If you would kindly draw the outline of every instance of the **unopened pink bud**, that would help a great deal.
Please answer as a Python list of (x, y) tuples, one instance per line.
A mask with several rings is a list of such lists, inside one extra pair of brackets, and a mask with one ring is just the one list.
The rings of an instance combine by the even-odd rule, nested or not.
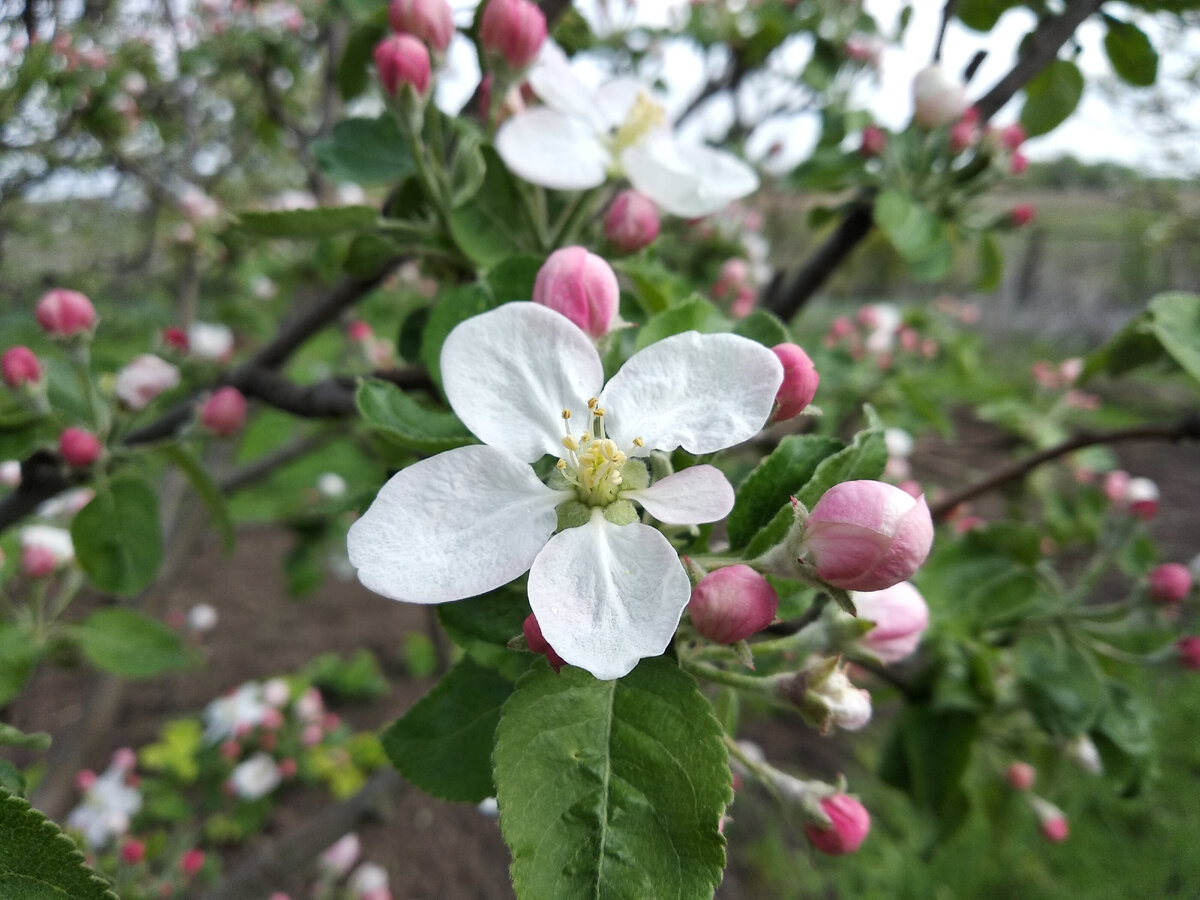
[(1131, 476), (1125, 470), (1112, 470), (1105, 475), (1104, 484), (1104, 492), (1109, 502), (1115, 505), (1123, 503), (1126, 497)]
[(924, 496), (915, 499), (900, 489), (882, 482), (858, 480), (833, 485), (816, 503), (805, 528), (804, 547), (820, 578), (837, 587), (857, 591), (878, 591), (908, 579), (926, 558), (932, 546), (933, 524)]
[(96, 320), (95, 310), (90, 300), (82, 293), (67, 289), (54, 289), (43, 295), (36, 305), (35, 314), (37, 321), (46, 332), (55, 337), (65, 338), (88, 332), (94, 327)]
[(648, 197), (633, 190), (626, 190), (618, 194), (611, 205), (605, 217), (605, 236), (616, 249), (624, 253), (633, 253), (650, 245), (658, 236), (660, 229), (660, 221), (656, 206)]
[(11, 388), (15, 389), (27, 384), (31, 385), (39, 382), (41, 378), (41, 366), (34, 352), (25, 346), (14, 346), (5, 351), (0, 362), (0, 367), (5, 383)]
[(123, 862), (130, 865), (135, 865), (145, 859), (146, 847), (143, 841), (136, 839), (129, 839), (122, 846), (120, 852), (120, 857)]
[(181, 869), (185, 875), (192, 876), (199, 872), (203, 866), (205, 861), (205, 855), (203, 851), (194, 848), (185, 852), (181, 858), (180, 863)]
[(1200, 670), (1200, 636), (1185, 636), (1178, 641), (1176, 645), (1179, 656), (1180, 665), (1190, 670)]
[(60, 436), (59, 445), (59, 451), (63, 458), (71, 467), (86, 467), (95, 462), (101, 455), (102, 447), (98, 439), (89, 432), (82, 429), (72, 427), (64, 430)]
[(1042, 833), (1051, 841), (1055, 843), (1060, 843), (1066, 840), (1069, 836), (1069, 825), (1065, 815), (1061, 815), (1042, 822), (1041, 827)]
[(865, 807), (857, 800), (846, 794), (839, 794), (819, 800), (822, 810), (830, 817), (831, 825), (827, 828), (814, 823), (804, 825), (805, 834), (817, 849), (829, 855), (845, 855), (857, 850), (870, 831), (870, 816)]
[(364, 321), (360, 320), (356, 320), (349, 325), (348, 330), (348, 336), (352, 341), (361, 342), (368, 340), (374, 336), (370, 325)]
[(976, 143), (979, 138), (979, 132), (975, 122), (964, 117), (960, 119), (950, 128), (949, 137), (951, 149), (956, 154), (962, 152)]
[(546, 39), (547, 29), (545, 16), (538, 6), (528, 0), (488, 0), (480, 25), (480, 39), (485, 51), (502, 58), (512, 70), (523, 70), (535, 61)]
[(1018, 122), (1002, 128), (999, 133), (1000, 144), (1011, 153), (1015, 153), (1024, 142), (1026, 138), (1026, 132)]
[(1008, 766), (1006, 777), (1010, 785), (1018, 791), (1030, 791), (1036, 780), (1036, 770), (1031, 764), (1021, 761), (1015, 761)]
[(718, 569), (705, 575), (693, 589), (688, 609), (691, 620), (699, 632), (707, 638), (721, 644), (733, 644), (761, 631), (773, 622), (778, 609), (778, 594), (763, 576), (748, 566), (739, 564)]
[(1032, 222), (1036, 214), (1036, 208), (1030, 204), (1018, 204), (1011, 209), (1009, 215), (1009, 220), (1012, 227), (1023, 227)]
[(749, 268), (745, 260), (735, 257), (727, 260), (723, 263), (717, 281), (714, 286), (713, 291), (714, 295), (719, 298), (731, 293), (735, 293), (748, 282), (749, 274)]
[(1125, 495), (1125, 499), (1131, 514), (1144, 520), (1153, 519), (1157, 514), (1160, 495), (1159, 490), (1155, 482), (1147, 478), (1137, 477), (1129, 480)]
[(240, 430), (245, 423), (247, 412), (247, 402), (242, 393), (235, 388), (227, 386), (217, 389), (205, 402), (201, 411), (201, 423), (209, 431), (220, 436), (228, 436)]
[(81, 792), (85, 792), (91, 789), (97, 780), (97, 776), (95, 772), (87, 768), (76, 773), (75, 778), (75, 785)]
[(859, 151), (863, 157), (872, 158), (881, 155), (887, 147), (887, 135), (883, 130), (875, 126), (867, 125), (863, 130), (861, 143)]
[(394, 34), (380, 42), (374, 49), (374, 60), (380, 81), (387, 95), (395, 96), (403, 84), (411, 84), (418, 95), (424, 96), (428, 89), (431, 76), (431, 65), (428, 51), (421, 41), (409, 34)]
[(318, 862), (322, 868), (336, 875), (347, 874), (361, 855), (361, 841), (357, 834), (352, 832), (345, 835), (321, 853)]
[(539, 624), (535, 616), (531, 613), (525, 620), (523, 624), (523, 631), (527, 645), (531, 651), (545, 655), (549, 663), (556, 673), (567, 663), (553, 649), (543, 635)]
[(783, 365), (784, 377), (775, 399), (775, 408), (770, 421), (784, 421), (795, 417), (810, 405), (816, 393), (820, 379), (813, 362), (806, 352), (795, 344), (785, 343), (774, 346), (772, 350)]
[(115, 381), (114, 392), (123, 405), (128, 409), (136, 411), (143, 409), (162, 393), (178, 385), (180, 380), (180, 373), (177, 367), (157, 356), (150, 354), (143, 354), (135, 358), (118, 373)]
[(730, 309), (730, 313), (732, 317), (740, 319), (749, 315), (757, 305), (758, 293), (751, 285), (745, 285), (738, 289)]
[(163, 343), (167, 346), (181, 352), (186, 352), (189, 348), (189, 339), (186, 331), (181, 328), (172, 326), (165, 328), (162, 333)]
[(111, 759), (111, 765), (115, 768), (125, 772), (132, 770), (136, 766), (137, 759), (135, 751), (129, 747), (123, 747), (115, 750)]
[(914, 120), (920, 125), (927, 128), (935, 128), (958, 120), (967, 108), (965, 87), (938, 66), (929, 66), (916, 74), (913, 83)]
[(1152, 570), (1149, 576), (1149, 596), (1154, 600), (1164, 603), (1172, 603), (1181, 601), (1190, 593), (1192, 586), (1192, 576), (1187, 567), (1179, 563), (1164, 563)]
[(452, 10), (447, 0), (392, 0), (389, 10), (389, 21), (394, 32), (410, 34), (423, 41), (438, 52), (445, 52), (455, 32)]
[(887, 664), (906, 658), (915, 651), (929, 622), (929, 610), (924, 598), (911, 583), (904, 581), (880, 591), (854, 593), (852, 598), (860, 620), (874, 622), (876, 626), (860, 638), (858, 644)]
[(612, 326), (619, 304), (619, 287), (615, 273), (606, 261), (582, 247), (574, 246), (557, 250), (549, 256), (537, 274), (532, 294), (532, 301), (561, 313), (594, 339), (607, 333)]

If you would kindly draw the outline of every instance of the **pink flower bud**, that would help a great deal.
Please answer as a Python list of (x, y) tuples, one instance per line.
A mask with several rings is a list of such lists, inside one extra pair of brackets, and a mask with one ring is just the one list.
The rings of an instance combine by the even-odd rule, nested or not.
[(371, 339), (374, 335), (370, 325), (364, 321), (360, 320), (356, 320), (349, 325), (347, 332), (349, 338), (355, 342), (362, 342)]
[(1172, 603), (1181, 601), (1190, 593), (1192, 585), (1192, 576), (1187, 567), (1179, 563), (1164, 563), (1152, 570), (1149, 576), (1149, 595), (1153, 600), (1163, 603)]
[(1155, 482), (1147, 478), (1139, 477), (1130, 479), (1124, 498), (1132, 515), (1147, 521), (1154, 518), (1157, 513), (1160, 494)]
[(389, 21), (394, 32), (410, 34), (423, 41), (438, 52), (445, 52), (455, 32), (452, 10), (447, 0), (392, 0), (389, 10)]
[(1011, 157), (1010, 162), (1010, 172), (1014, 175), (1021, 175), (1029, 168), (1029, 159), (1022, 153), (1018, 152), (1014, 152)]
[(545, 16), (536, 4), (525, 0), (488, 0), (480, 25), (480, 39), (486, 53), (500, 56), (512, 70), (523, 70), (535, 61), (546, 38), (547, 29)]
[(101, 455), (102, 447), (98, 439), (88, 431), (74, 427), (63, 430), (58, 444), (60, 453), (68, 465), (75, 467), (86, 467), (95, 462)]
[(859, 150), (860, 155), (866, 158), (871, 158), (881, 155), (887, 147), (887, 135), (883, 130), (875, 126), (867, 125), (863, 130), (861, 144)]
[(135, 411), (143, 409), (162, 393), (178, 385), (180, 380), (180, 373), (177, 367), (157, 356), (150, 354), (143, 354), (135, 358), (120, 371), (116, 377), (114, 389), (116, 396), (126, 408)]
[(51, 336), (65, 338), (88, 332), (94, 327), (96, 320), (95, 310), (90, 300), (82, 293), (66, 289), (54, 289), (43, 295), (36, 305), (35, 316), (41, 327)]
[(389, 96), (395, 96), (403, 84), (411, 84), (419, 96), (424, 96), (428, 89), (431, 76), (431, 65), (428, 51), (421, 41), (409, 34), (394, 34), (380, 42), (374, 49), (374, 59), (380, 82)]
[(523, 632), (528, 646), (531, 651), (545, 655), (549, 663), (556, 673), (567, 663), (554, 650), (545, 639), (535, 616), (531, 613), (525, 620), (523, 624)]
[(859, 619), (874, 622), (876, 626), (860, 638), (858, 644), (887, 664), (906, 658), (915, 651), (929, 622), (929, 610), (923, 597), (911, 583), (904, 581), (884, 590), (871, 592), (856, 592), (853, 596)]
[(14, 346), (5, 351), (0, 362), (0, 367), (5, 383), (11, 388), (15, 389), (27, 384), (33, 385), (41, 380), (41, 366), (34, 352), (25, 346)]
[(91, 789), (97, 780), (97, 776), (95, 772), (87, 768), (76, 773), (75, 778), (75, 784), (78, 790), (82, 792), (86, 792)]
[(817, 849), (829, 855), (845, 855), (857, 850), (870, 831), (870, 816), (865, 807), (857, 800), (847, 794), (839, 794), (819, 800), (822, 810), (830, 817), (831, 825), (827, 828), (814, 823), (804, 825), (805, 834)]
[(784, 372), (783, 380), (775, 399), (775, 408), (771, 418), (772, 422), (783, 421), (793, 418), (801, 413), (812, 402), (819, 384), (820, 378), (811, 359), (805, 351), (795, 344), (785, 343), (774, 346), (772, 350), (782, 363)]
[(1069, 827), (1065, 814), (1053, 804), (1037, 796), (1031, 796), (1029, 800), (1039, 821), (1042, 833), (1046, 838), (1055, 843), (1060, 843), (1066, 840), (1069, 835)]
[(1009, 215), (1009, 221), (1012, 227), (1017, 228), (1026, 226), (1035, 219), (1036, 209), (1032, 204), (1018, 204), (1011, 209)]
[(1200, 670), (1200, 636), (1185, 636), (1178, 641), (1176, 646), (1179, 656), (1180, 665), (1191, 670)]
[(122, 747), (114, 751), (111, 760), (111, 766), (123, 772), (127, 772), (133, 769), (136, 765), (137, 759), (135, 751), (129, 747)]
[(185, 852), (181, 858), (180, 863), (181, 869), (186, 876), (192, 876), (199, 872), (203, 866), (205, 861), (205, 853), (197, 848), (193, 848)]
[(974, 145), (979, 140), (979, 131), (974, 121), (965, 117), (960, 119), (950, 128), (949, 139), (951, 150), (957, 154)]
[(933, 524), (924, 496), (915, 499), (900, 489), (882, 482), (859, 480), (834, 485), (818, 500), (805, 527), (804, 548), (819, 577), (836, 587), (857, 591), (878, 591), (908, 579), (926, 558), (932, 546)]
[(532, 294), (532, 301), (561, 313), (594, 339), (607, 333), (612, 326), (619, 304), (619, 287), (615, 273), (606, 261), (580, 246), (562, 248), (551, 254), (538, 272)]
[(958, 120), (967, 108), (965, 87), (938, 66), (930, 66), (917, 73), (912, 86), (914, 109), (914, 120), (920, 125), (927, 128), (935, 128)]
[(732, 644), (745, 639), (767, 627), (775, 618), (778, 607), (778, 594), (763, 576), (747, 565), (732, 565), (706, 574), (694, 588), (688, 606), (689, 616), (699, 632), (709, 639), (721, 644)]
[(1002, 128), (999, 133), (999, 139), (1002, 146), (1011, 153), (1015, 153), (1026, 139), (1026, 132), (1018, 122)]
[(1021, 761), (1013, 761), (1006, 771), (1006, 777), (1010, 785), (1018, 791), (1027, 791), (1031, 789), (1036, 780), (1036, 770), (1031, 764)]
[(202, 425), (211, 432), (220, 436), (228, 436), (238, 431), (245, 423), (247, 412), (246, 398), (235, 388), (227, 386), (218, 389), (206, 400), (202, 408), (200, 417)]
[(130, 865), (135, 865), (140, 862), (145, 858), (146, 849), (144, 841), (130, 838), (122, 846), (120, 852), (120, 857), (123, 862)]
[(605, 236), (616, 249), (624, 253), (633, 253), (650, 245), (658, 236), (660, 229), (660, 221), (655, 204), (644, 195), (632, 190), (626, 190), (618, 194), (611, 205), (605, 217)]
[(164, 344), (168, 347), (181, 352), (186, 352), (189, 348), (189, 339), (187, 334), (182, 328), (176, 327), (166, 327), (162, 333), (162, 339)]
[(730, 314), (735, 318), (744, 318), (752, 312), (757, 304), (758, 294), (754, 288), (748, 285), (743, 285), (737, 292), (733, 302), (730, 307)]
[(1125, 470), (1112, 470), (1105, 475), (1104, 484), (1104, 492), (1109, 502), (1114, 505), (1122, 504), (1125, 500), (1131, 476)]
[(728, 294), (736, 294), (739, 289), (747, 284), (749, 276), (749, 268), (745, 260), (738, 258), (730, 258), (723, 263), (717, 280), (713, 288), (713, 293), (717, 298), (721, 298)]

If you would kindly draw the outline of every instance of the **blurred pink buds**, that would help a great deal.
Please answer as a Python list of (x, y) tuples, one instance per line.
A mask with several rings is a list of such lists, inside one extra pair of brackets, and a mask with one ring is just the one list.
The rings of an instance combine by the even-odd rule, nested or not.
[(180, 859), (180, 868), (185, 875), (190, 877), (198, 873), (203, 866), (205, 861), (205, 855), (203, 851), (193, 848), (185, 852)]
[(21, 557), (21, 570), (28, 578), (41, 578), (52, 574), (58, 566), (58, 561), (52, 550), (45, 546), (35, 544), (23, 546)]
[(1124, 499), (1128, 506), (1130, 513), (1144, 520), (1153, 519), (1157, 513), (1160, 495), (1159, 490), (1155, 482), (1147, 478), (1137, 477), (1129, 480)]
[[(977, 115), (964, 115), (950, 127), (949, 138), (951, 150), (956, 154), (961, 153), (978, 142), (980, 137)], [(967, 110), (968, 114), (974, 110)]]
[(805, 834), (817, 849), (829, 855), (845, 855), (857, 850), (871, 829), (869, 812), (859, 801), (843, 792), (820, 800), (820, 805), (832, 823), (828, 828), (811, 822), (804, 826)]
[(704, 637), (721, 644), (732, 644), (745, 639), (767, 627), (775, 618), (778, 607), (778, 594), (762, 575), (746, 565), (734, 565), (718, 569), (705, 575), (693, 589), (688, 606), (689, 615), (696, 628)]
[(592, 337), (601, 337), (609, 331), (616, 316), (619, 303), (619, 287), (615, 273), (606, 261), (581, 246), (561, 248), (550, 255), (537, 273), (532, 296), (533, 302), (559, 312)]
[(132, 410), (141, 410), (162, 393), (178, 385), (180, 380), (180, 374), (177, 367), (155, 355), (143, 354), (135, 358), (117, 374), (114, 389), (117, 397), (126, 408)]
[(405, 34), (410, 34), (421, 40), (440, 53), (446, 50), (455, 32), (452, 10), (447, 0), (392, 0), (389, 9), (389, 21), (394, 32)]
[(871, 158), (881, 155), (886, 148), (887, 140), (886, 132), (876, 126), (868, 125), (863, 130), (861, 143), (859, 151), (863, 157)]
[(488, 0), (480, 25), (480, 40), (486, 53), (500, 56), (513, 71), (524, 70), (535, 61), (546, 39), (547, 31), (545, 16), (535, 3), (524, 0)]
[(540, 626), (535, 616), (531, 613), (525, 620), (523, 624), (523, 631), (527, 645), (532, 652), (545, 655), (549, 663), (556, 673), (567, 663), (554, 650), (543, 636)]
[(793, 418), (801, 413), (812, 401), (819, 384), (819, 376), (811, 359), (805, 351), (795, 344), (785, 343), (773, 346), (772, 351), (783, 365), (784, 377), (775, 399), (775, 407), (771, 418), (772, 422), (783, 421)]
[(96, 321), (96, 313), (91, 301), (82, 293), (67, 289), (54, 289), (43, 295), (38, 302), (35, 309), (35, 316), (41, 327), (53, 337), (67, 338), (92, 331)]
[(1021, 175), (1028, 169), (1029, 163), (1028, 157), (1019, 152), (1014, 152), (1011, 157), (1010, 162), (1010, 172), (1014, 175)]
[(914, 110), (914, 120), (923, 127), (934, 128), (951, 123), (960, 118), (967, 108), (966, 94), (964, 86), (938, 66), (929, 66), (916, 74), (912, 87)]
[(1164, 563), (1151, 570), (1148, 581), (1148, 590), (1150, 598), (1161, 603), (1173, 603), (1181, 601), (1190, 593), (1192, 586), (1192, 575), (1187, 567), (1179, 563)]
[(860, 638), (858, 644), (885, 663), (897, 662), (911, 655), (916, 649), (929, 622), (929, 610), (923, 597), (911, 583), (904, 581), (884, 590), (871, 592), (856, 592), (852, 597), (859, 619), (874, 622), (876, 626)]
[(236, 432), (244, 425), (247, 413), (247, 404), (244, 395), (234, 387), (226, 386), (217, 389), (205, 402), (202, 408), (200, 419), (203, 426), (212, 433), (221, 436), (227, 436)]
[(130, 837), (122, 846), (120, 850), (120, 858), (123, 863), (130, 865), (135, 865), (141, 862), (145, 858), (146, 850), (146, 846), (144, 842)]
[(1002, 146), (1011, 153), (1015, 153), (1026, 139), (1026, 132), (1018, 122), (1002, 128), (999, 133), (999, 139)]
[(64, 430), (60, 436), (59, 443), (59, 451), (65, 461), (72, 467), (85, 467), (91, 465), (100, 457), (102, 450), (100, 442), (94, 435), (87, 431), (79, 428), (72, 427)]
[(633, 190), (625, 190), (618, 194), (611, 205), (604, 219), (605, 236), (616, 249), (624, 253), (633, 253), (650, 245), (658, 236), (660, 229), (660, 221), (656, 206), (648, 197)]
[(388, 96), (395, 96), (403, 84), (411, 84), (419, 96), (424, 96), (428, 89), (431, 76), (431, 65), (428, 51), (421, 41), (409, 34), (393, 34), (379, 43), (374, 49), (374, 59), (379, 79)]
[(1180, 665), (1190, 670), (1200, 670), (1200, 636), (1184, 636), (1176, 644)]
[(1036, 780), (1036, 770), (1031, 764), (1021, 761), (1013, 761), (1006, 771), (1006, 779), (1012, 787), (1019, 791), (1027, 791), (1031, 789)]
[(5, 351), (0, 362), (0, 368), (5, 382), (9, 387), (14, 389), (27, 385), (35, 385), (41, 380), (41, 366), (34, 352), (25, 346), (14, 346)]
[(927, 557), (932, 545), (933, 525), (924, 497), (914, 498), (897, 487), (878, 481), (858, 480), (833, 485), (815, 504), (804, 530), (803, 549), (821, 579), (836, 587), (856, 591), (878, 591), (908, 579)]
[(1035, 795), (1030, 795), (1029, 801), (1039, 821), (1041, 830), (1044, 836), (1052, 842), (1061, 843), (1069, 836), (1069, 827), (1065, 814), (1053, 804)]
[(1035, 217), (1036, 213), (1036, 208), (1031, 204), (1018, 204), (1011, 209), (1009, 213), (1009, 222), (1012, 227), (1017, 228), (1023, 227), (1031, 223)]

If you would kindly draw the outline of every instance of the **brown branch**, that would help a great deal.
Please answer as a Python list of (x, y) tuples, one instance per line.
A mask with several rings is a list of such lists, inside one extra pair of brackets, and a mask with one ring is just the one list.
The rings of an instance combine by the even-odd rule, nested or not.
[(1038, 467), (1079, 449), (1095, 445), (1104, 445), (1136, 440), (1162, 440), (1176, 442), (1187, 440), (1200, 440), (1200, 414), (1193, 414), (1172, 425), (1155, 424), (1135, 426), (1107, 431), (1083, 431), (1057, 445), (1038, 452), (1000, 468), (976, 482), (951, 494), (931, 506), (930, 511), (935, 521), (944, 521), (962, 503), (1025, 477)]

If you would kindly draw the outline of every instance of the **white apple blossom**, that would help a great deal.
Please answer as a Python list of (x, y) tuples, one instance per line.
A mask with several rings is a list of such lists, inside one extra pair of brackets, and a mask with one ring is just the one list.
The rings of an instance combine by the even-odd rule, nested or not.
[(97, 778), (86, 791), (82, 802), (71, 811), (67, 818), (67, 825), (81, 833), (89, 847), (97, 849), (107, 846), (111, 840), (124, 834), (128, 831), (132, 817), (140, 810), (143, 802), (141, 792), (126, 783), (126, 776), (130, 766), (115, 763)]
[(208, 743), (216, 743), (241, 734), (261, 724), (271, 708), (264, 698), (262, 685), (252, 681), (243, 684), (234, 691), (211, 702), (204, 711), (205, 727), (204, 739)]
[(217, 323), (194, 322), (187, 330), (189, 353), (201, 359), (211, 361), (224, 361), (232, 354), (234, 343), (233, 331), (227, 326)]
[(261, 752), (252, 756), (237, 766), (230, 775), (229, 782), (235, 794), (243, 800), (254, 801), (272, 792), (281, 783), (282, 775), (278, 766), (270, 755)]
[[(779, 361), (767, 347), (735, 335), (682, 333), (655, 343), (631, 357), (605, 387), (601, 360), (591, 339), (563, 315), (531, 303), (510, 303), (458, 325), (445, 341), (440, 364), (446, 395), (459, 418), (484, 444), (452, 449), (402, 470), (390, 480), (348, 534), (349, 556), (363, 585), (394, 600), (437, 604), (483, 594), (529, 571), (528, 595), (545, 639), (564, 660), (606, 680), (626, 675), (640, 659), (664, 652), (690, 596), (690, 583), (674, 548), (658, 530), (640, 522), (630, 500), (664, 524), (690, 525), (719, 520), (731, 510), (734, 492), (723, 474), (711, 465), (696, 465), (652, 483), (641, 459), (654, 450), (710, 454), (756, 435), (769, 415), (783, 374)], [(530, 466), (547, 454), (559, 457), (558, 468), (545, 485)]]
[(31, 525), (21, 529), (19, 541), (23, 549), (36, 546), (44, 548), (50, 551), (59, 567), (74, 561), (75, 556), (73, 545), (69, 531), (65, 529), (47, 525)]
[(144, 354), (136, 357), (119, 372), (115, 381), (114, 392), (125, 407), (131, 410), (141, 410), (162, 393), (177, 386), (180, 381), (180, 373), (176, 366), (153, 354)]
[(506, 119), (496, 135), (496, 149), (512, 172), (530, 182), (554, 189), (579, 190), (597, 187), (613, 175), (626, 175), (634, 187), (672, 215), (693, 218), (716, 212), (732, 201), (753, 193), (760, 186), (755, 170), (733, 155), (701, 145), (677, 140), (668, 125), (664, 108), (638, 80), (617, 78), (592, 92), (573, 72), (561, 52), (546, 52), (529, 74), (529, 84), (545, 105), (526, 110)]

